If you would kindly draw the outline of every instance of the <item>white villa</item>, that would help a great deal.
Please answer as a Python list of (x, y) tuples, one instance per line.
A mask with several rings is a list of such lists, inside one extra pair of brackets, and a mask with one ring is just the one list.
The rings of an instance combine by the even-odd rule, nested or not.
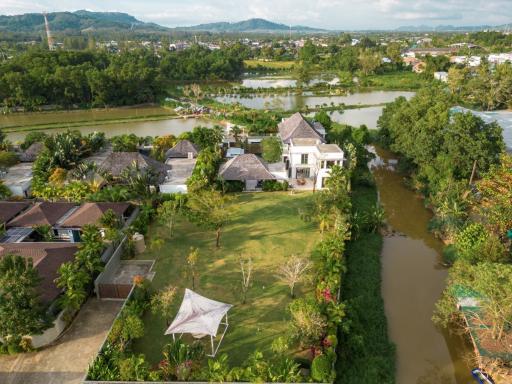
[(337, 144), (325, 144), (325, 129), (320, 123), (316, 122), (311, 125), (300, 113), (296, 113), (289, 118), (284, 120), (278, 125), (279, 135), (283, 143), (283, 160), (291, 183), (294, 184), (299, 180), (309, 181), (314, 189), (322, 189), (325, 184), (325, 179), (329, 177), (330, 168), (336, 165), (343, 166), (344, 154)]

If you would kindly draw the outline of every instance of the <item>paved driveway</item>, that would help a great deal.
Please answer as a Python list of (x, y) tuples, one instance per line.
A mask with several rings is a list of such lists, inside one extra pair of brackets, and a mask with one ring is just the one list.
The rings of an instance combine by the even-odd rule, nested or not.
[(37, 352), (15, 355), (17, 356), (0, 355), (0, 384), (69, 384), (80, 383), (90, 362), (99, 348), (122, 305), (121, 301), (101, 301), (95, 298), (89, 300), (83, 307), (71, 326), (63, 336), (52, 346)]

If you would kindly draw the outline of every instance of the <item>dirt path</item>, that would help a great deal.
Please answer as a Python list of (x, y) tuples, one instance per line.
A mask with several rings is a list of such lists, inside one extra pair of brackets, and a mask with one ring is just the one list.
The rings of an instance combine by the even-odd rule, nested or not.
[(122, 306), (122, 302), (114, 301), (102, 301), (95, 299), (89, 299), (67, 332), (56, 344), (41, 351), (13, 356), (0, 355), (0, 384), (63, 384), (80, 383), (90, 362), (95, 355), (104, 339), (115, 317)]

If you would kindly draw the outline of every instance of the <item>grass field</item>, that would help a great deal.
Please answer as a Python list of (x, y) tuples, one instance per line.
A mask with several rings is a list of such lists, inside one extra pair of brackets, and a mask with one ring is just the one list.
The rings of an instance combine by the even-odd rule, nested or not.
[(369, 87), (387, 90), (415, 90), (428, 85), (431, 81), (411, 71), (399, 71), (381, 74), (371, 75), (361, 80), (361, 85), (365, 87)]
[[(159, 251), (149, 251), (137, 257), (141, 259), (156, 259), (154, 285), (157, 289), (171, 284), (180, 288), (175, 304), (177, 310), (181, 302), (184, 287), (192, 288), (190, 278), (186, 277), (186, 258), (191, 247), (199, 247), (199, 283), (195, 290), (206, 297), (233, 304), (229, 314), (229, 328), (219, 353), (227, 352), (232, 364), (240, 364), (255, 348), (266, 352), (273, 340), (287, 330), (287, 307), (290, 301), (287, 287), (276, 278), (277, 267), (292, 254), (308, 256), (319, 236), (314, 224), (303, 222), (298, 215), (298, 209), (306, 204), (311, 198), (311, 193), (290, 194), (284, 193), (243, 193), (237, 200), (233, 221), (225, 228), (221, 238), (221, 249), (215, 249), (215, 236), (213, 231), (205, 231), (183, 220), (178, 223), (174, 237), (170, 238), (163, 227), (156, 225), (150, 228), (149, 241), (158, 236), (166, 241)], [(144, 353), (152, 364), (161, 360), (161, 348), (172, 336), (164, 336), (166, 325), (164, 320), (148, 312), (145, 316), (145, 336), (134, 344), (134, 353)], [(238, 260), (240, 256), (251, 257), (254, 263), (253, 284), (248, 293), (248, 299), (245, 305), (241, 304), (240, 286), (241, 282)], [(299, 285), (298, 296), (312, 288)]]
[(295, 63), (294, 61), (271, 61), (249, 60), (244, 60), (245, 67), (249, 69), (253, 69), (255, 68), (262, 67), (270, 69), (291, 69)]

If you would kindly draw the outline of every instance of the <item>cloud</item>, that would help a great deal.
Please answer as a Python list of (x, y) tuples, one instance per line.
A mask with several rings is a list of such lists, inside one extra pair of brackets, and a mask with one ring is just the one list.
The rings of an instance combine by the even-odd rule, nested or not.
[(218, 21), (238, 21), (257, 17), (292, 25), (299, 24), (332, 29), (369, 29), (392, 28), (409, 23), (428, 24), (435, 25), (448, 22), (457, 25), (504, 24), (512, 22), (512, 0), (315, 0), (134, 0), (125, 0), (121, 2), (116, 0), (37, 0), (33, 2), (26, 0), (0, 0), (0, 14), (17, 14), (29, 12), (87, 9), (98, 11), (117, 11), (129, 13), (142, 20), (155, 22), (168, 26), (179, 26)]

